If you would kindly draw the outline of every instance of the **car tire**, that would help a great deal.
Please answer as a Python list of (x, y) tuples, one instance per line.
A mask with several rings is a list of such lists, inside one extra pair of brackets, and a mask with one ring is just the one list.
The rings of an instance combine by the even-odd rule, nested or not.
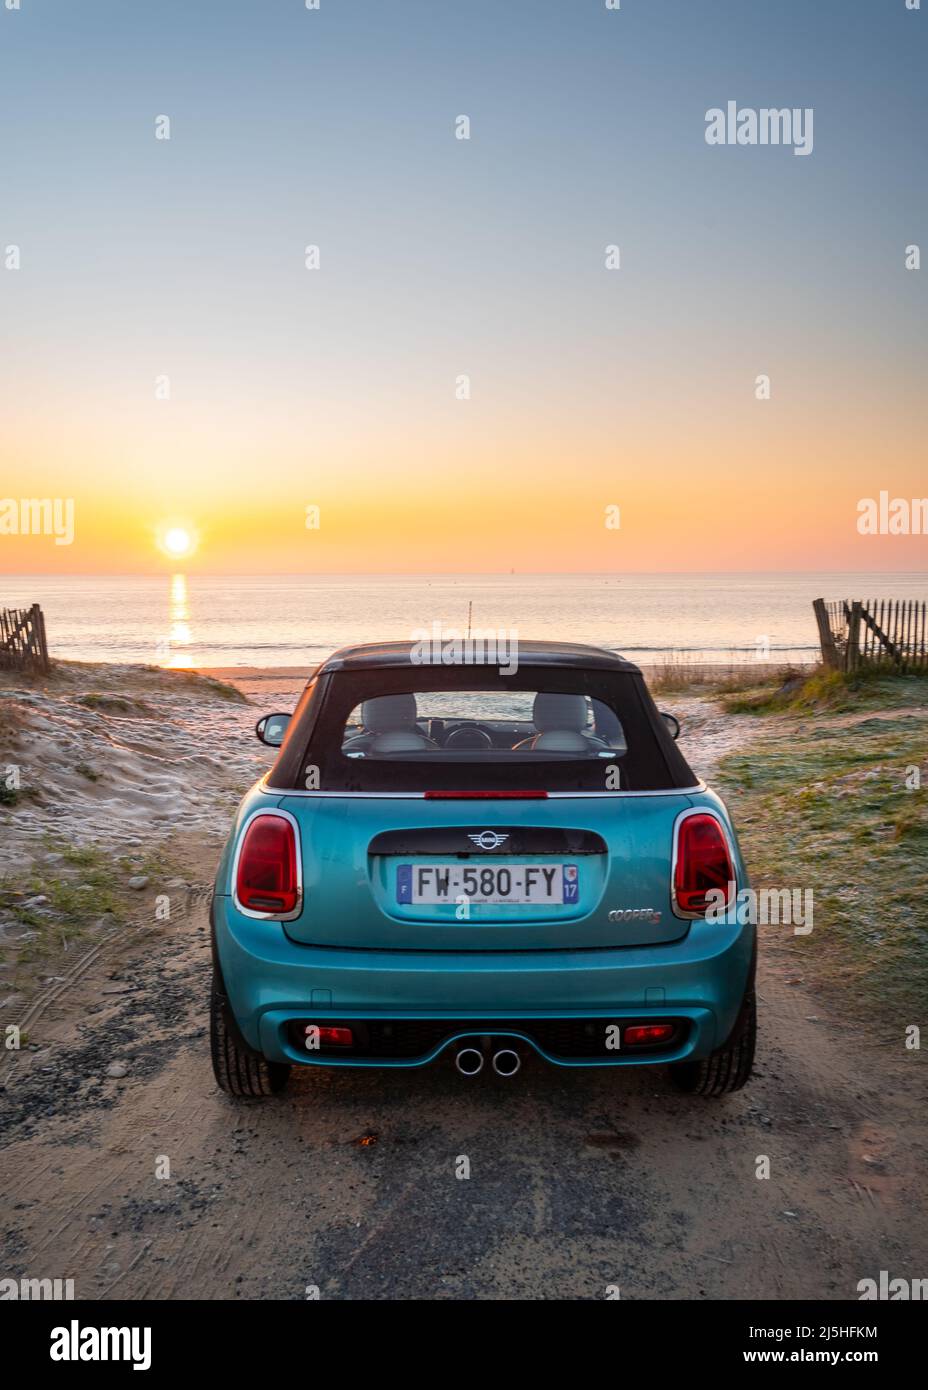
[(756, 1042), (756, 996), (752, 989), (745, 999), (734, 1029), (726, 1044), (712, 1052), (708, 1058), (697, 1061), (683, 1062), (671, 1065), (669, 1069), (672, 1083), (677, 1091), (714, 1098), (739, 1090), (746, 1084), (752, 1073)]
[(257, 1099), (278, 1093), (284, 1089), (289, 1078), (290, 1066), (270, 1061), (245, 1046), (229, 1013), (228, 1002), (214, 976), (210, 1002), (210, 1037), (213, 1072), (219, 1087), (227, 1094), (237, 1098)]

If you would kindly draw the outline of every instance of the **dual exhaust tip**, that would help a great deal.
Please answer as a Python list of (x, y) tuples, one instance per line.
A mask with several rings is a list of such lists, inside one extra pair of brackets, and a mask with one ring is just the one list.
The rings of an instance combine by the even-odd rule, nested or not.
[[(485, 1061), (485, 1053), (476, 1047), (465, 1047), (458, 1050), (455, 1056), (455, 1066), (462, 1075), (470, 1077), (478, 1075), (483, 1069)], [(501, 1048), (491, 1054), (490, 1063), (494, 1072), (501, 1077), (510, 1078), (518, 1072), (521, 1066), (521, 1058), (518, 1052), (511, 1048)]]

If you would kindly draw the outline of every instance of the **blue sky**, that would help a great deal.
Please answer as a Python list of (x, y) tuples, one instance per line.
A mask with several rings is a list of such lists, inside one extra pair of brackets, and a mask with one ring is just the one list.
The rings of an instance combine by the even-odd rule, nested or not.
[[(336, 470), (395, 470), (406, 440), (416, 489), (445, 427), (446, 384), (462, 369), (473, 373), (485, 415), (449, 452), (493, 476), (503, 464), (493, 440), (559, 440), (558, 457), (570, 457), (572, 422), (583, 419), (591, 468), (609, 471), (608, 441), (627, 436), (626, 464), (653, 420), (676, 418), (678, 439), (697, 435), (711, 454), (713, 422), (742, 411), (737, 382), (771, 371), (790, 434), (828, 439), (822, 487), (840, 477), (839, 426), (859, 440), (860, 411), (899, 458), (900, 487), (913, 477), (912, 440), (923, 427), (925, 280), (902, 271), (903, 246), (928, 239), (925, 148), (927, 12), (908, 12), (902, 0), (626, 0), (613, 12), (599, 0), (322, 0), (318, 13), (293, 0), (163, 0), (156, 4), (23, 0), (20, 12), (0, 11), (0, 241), (23, 246), (22, 273), (0, 279), (1, 336), (18, 463), (30, 477), (59, 478), (70, 464), (48, 415), (67, 421), (83, 479), (90, 465), (109, 486), (128, 462), (182, 490), (193, 465), (178, 440), (192, 438), (211, 478), (220, 468), (204, 442), (218, 430), (225, 442), (226, 473), (241, 495), (269, 450), (288, 479), (301, 467), (297, 438)], [(814, 107), (814, 154), (803, 160), (784, 148), (714, 149), (705, 143), (705, 111), (734, 98), (742, 105)], [(145, 415), (152, 377), (168, 370), (185, 405), (170, 427)], [(729, 490), (740, 465), (738, 440), (719, 441), (719, 484)], [(621, 281), (603, 279), (603, 247), (621, 245)], [(321, 246), (322, 274), (309, 276), (302, 262), (307, 242)], [(680, 451), (669, 436), (654, 452), (671, 470)], [(171, 142), (153, 139), (157, 114), (172, 118)], [(471, 141), (453, 140), (456, 115), (471, 117)], [(157, 462), (138, 440), (163, 432)], [(381, 459), (371, 438), (392, 441)]]

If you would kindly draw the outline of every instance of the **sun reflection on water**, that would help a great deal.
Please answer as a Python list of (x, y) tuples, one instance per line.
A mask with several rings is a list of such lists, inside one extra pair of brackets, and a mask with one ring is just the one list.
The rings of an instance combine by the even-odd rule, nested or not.
[(166, 665), (170, 668), (189, 668), (192, 664), (191, 654), (183, 649), (191, 646), (192, 640), (189, 622), (190, 616), (188, 601), (187, 577), (182, 574), (175, 574), (171, 577), (168, 620), (169, 624), (168, 647)]

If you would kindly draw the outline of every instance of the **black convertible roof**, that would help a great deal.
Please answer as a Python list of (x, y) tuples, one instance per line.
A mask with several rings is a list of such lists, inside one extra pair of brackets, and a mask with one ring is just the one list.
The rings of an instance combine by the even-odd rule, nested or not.
[(585, 696), (601, 703), (621, 722), (627, 751), (618, 754), (623, 791), (692, 790), (697, 781), (657, 709), (639, 668), (612, 650), (572, 642), (512, 641), (507, 652), (503, 634), (494, 653), (488, 632), (476, 634), (472, 649), (458, 647), (454, 633), (443, 637), (436, 624), (435, 636), (418, 641), (372, 643), (342, 648), (323, 661), (303, 691), (266, 785), (276, 791), (303, 790), (310, 768), (318, 775), (317, 787), (328, 793), (415, 794), (425, 791), (604, 791), (605, 764), (596, 756), (579, 758), (563, 755), (538, 759), (512, 748), (496, 759), (480, 750), (448, 750), (444, 760), (437, 744), (428, 756), (366, 757), (358, 759), (342, 754), (346, 729), (355, 706), (378, 696), (466, 690), (529, 691)]
[[(516, 648), (519, 665), (564, 667), (576, 669), (609, 669), (639, 674), (639, 668), (614, 651), (578, 643), (518, 640)], [(388, 642), (362, 644), (337, 650), (317, 668), (316, 675), (342, 670), (406, 667), (411, 664), (426, 665), (421, 658), (422, 642)], [(446, 640), (449, 644), (456, 640), (482, 648), (482, 639), (453, 638), (450, 633)], [(443, 639), (439, 636), (434, 639), (436, 648), (440, 652)]]

